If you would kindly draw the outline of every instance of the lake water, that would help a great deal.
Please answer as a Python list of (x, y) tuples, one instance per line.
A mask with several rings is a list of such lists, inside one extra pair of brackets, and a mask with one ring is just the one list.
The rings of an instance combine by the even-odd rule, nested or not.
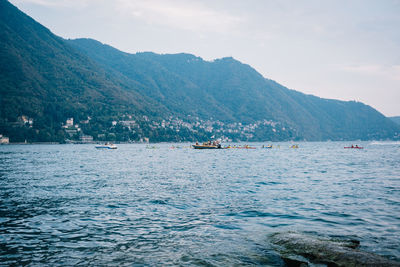
[[(310, 232), (316, 235), (355, 238), (361, 241), (361, 249), (399, 261), (400, 254), (400, 143), (362, 142), (363, 150), (343, 149), (350, 143), (334, 142), (299, 143), (299, 149), (290, 149), (291, 143), (274, 143), (274, 149), (261, 149), (261, 143), (252, 144), (258, 149), (195, 150), (189, 148), (189, 144), (155, 144), (156, 149), (148, 149), (142, 144), (120, 144), (117, 150), (96, 150), (94, 145), (14, 145), (0, 146), (0, 265), (24, 264), (37, 265), (148, 265), (213, 265), (220, 266), (243, 265), (263, 265), (282, 266), (283, 262), (270, 244), (269, 237), (272, 233), (288, 231)], [(172, 150), (172, 145), (182, 147)]]

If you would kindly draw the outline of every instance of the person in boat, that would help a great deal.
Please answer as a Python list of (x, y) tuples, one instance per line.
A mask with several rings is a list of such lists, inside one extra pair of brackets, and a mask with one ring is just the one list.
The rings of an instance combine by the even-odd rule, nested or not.
[(199, 144), (196, 140), (196, 145), (200, 145)]
[(351, 148), (354, 148), (354, 145), (352, 143)]

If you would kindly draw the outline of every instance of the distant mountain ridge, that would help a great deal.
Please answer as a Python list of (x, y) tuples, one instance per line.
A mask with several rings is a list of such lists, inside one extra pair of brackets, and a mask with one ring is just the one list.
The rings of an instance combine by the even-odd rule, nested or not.
[[(112, 47), (90, 39), (63, 40), (4, 0), (0, 0), (0, 133), (8, 135), (15, 141), (60, 141), (71, 138), (77, 138), (84, 133), (93, 136), (95, 140), (114, 138), (121, 141), (140, 140), (146, 137), (153, 141), (181, 141), (222, 136), (251, 141), (274, 140), (336, 140), (399, 139), (400, 127), (371, 107), (358, 102), (323, 99), (291, 90), (271, 80), (265, 78), (251, 67), (232, 58), (219, 59), (210, 62), (189, 54), (159, 55), (151, 52), (132, 54), (122, 52)], [(63, 127), (66, 119), (71, 117), (80, 123), (82, 131), (75, 136), (68, 135)], [(20, 124), (23, 117), (33, 118), (33, 125)], [(236, 133), (243, 130), (249, 132), (245, 134)]]
[[(369, 139), (389, 138), (390, 134), (384, 137), (389, 132), (393, 133), (399, 129), (390, 121), (374, 109), (361, 103), (351, 101), (347, 102), (320, 98), (288, 89), (271, 80), (266, 79), (252, 68), (231, 58), (224, 58), (209, 62), (190, 54), (162, 55), (147, 53), (128, 54), (94, 40), (86, 39), (79, 39), (67, 41), (105, 68), (117, 71), (126, 77), (146, 85), (146, 88), (158, 88), (158, 94), (154, 92), (148, 94), (142, 92), (176, 112), (203, 117), (211, 117), (224, 121), (230, 121), (251, 122), (264, 119), (284, 122), (295, 130), (299, 135), (308, 140)], [(185, 106), (174, 102), (175, 98), (184, 100)]]

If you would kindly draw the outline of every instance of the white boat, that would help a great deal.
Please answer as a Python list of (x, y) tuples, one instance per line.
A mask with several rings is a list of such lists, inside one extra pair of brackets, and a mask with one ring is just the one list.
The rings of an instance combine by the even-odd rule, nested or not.
[(98, 149), (117, 149), (117, 146), (115, 144), (109, 143), (107, 143), (103, 145), (99, 145), (95, 146), (97, 150)]

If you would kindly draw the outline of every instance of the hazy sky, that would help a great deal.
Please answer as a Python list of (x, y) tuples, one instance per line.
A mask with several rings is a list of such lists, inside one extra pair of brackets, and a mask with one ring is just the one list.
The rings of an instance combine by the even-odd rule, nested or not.
[(400, 115), (400, 0), (188, 0), (10, 0), (13, 4), (58, 35), (65, 38), (92, 38), (115, 47), (126, 52), (152, 51), (158, 53), (191, 53), (208, 60), (229, 56), (252, 66), (265, 77), (276, 81), (292, 89), (326, 98), (361, 101), (374, 107), (387, 116)]

